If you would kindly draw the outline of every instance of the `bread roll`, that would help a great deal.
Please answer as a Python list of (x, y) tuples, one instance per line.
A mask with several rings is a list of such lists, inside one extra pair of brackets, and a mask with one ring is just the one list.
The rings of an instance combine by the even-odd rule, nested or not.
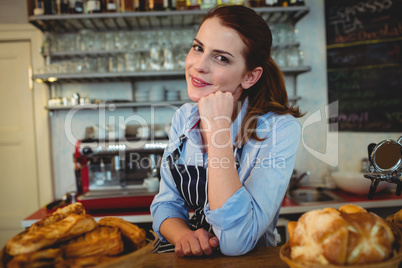
[(308, 263), (316, 263), (325, 265), (332, 264), (336, 265), (365, 264), (381, 262), (391, 257), (393, 248), (394, 236), (391, 229), (383, 219), (372, 213), (367, 213), (364, 209), (354, 206), (346, 206), (339, 210), (331, 208), (327, 208), (320, 210), (315, 210), (307, 212), (300, 217), (294, 230), (289, 242), (291, 250), (291, 259), (297, 262)]

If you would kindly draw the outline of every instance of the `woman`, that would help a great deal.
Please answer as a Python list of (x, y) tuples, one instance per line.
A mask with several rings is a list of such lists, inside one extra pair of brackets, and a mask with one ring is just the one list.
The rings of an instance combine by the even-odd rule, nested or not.
[[(175, 251), (178, 256), (193, 256), (210, 255), (218, 246), (222, 253), (228, 255), (242, 255), (257, 246), (275, 246), (279, 235), (275, 229), (282, 201), (286, 191), (293, 168), (300, 137), (301, 128), (295, 117), (302, 116), (298, 108), (288, 106), (287, 94), (282, 74), (270, 56), (272, 41), (272, 35), (265, 21), (251, 9), (239, 5), (233, 6), (219, 6), (211, 10), (202, 23), (185, 62), (186, 78), (190, 99), (197, 104), (185, 104), (174, 115), (169, 136), (170, 142), (164, 153), (161, 168), (161, 182), (160, 191), (151, 205), (154, 231), (158, 234), (160, 241), (155, 252)], [(189, 220), (189, 210), (193, 210), (194, 214)]]

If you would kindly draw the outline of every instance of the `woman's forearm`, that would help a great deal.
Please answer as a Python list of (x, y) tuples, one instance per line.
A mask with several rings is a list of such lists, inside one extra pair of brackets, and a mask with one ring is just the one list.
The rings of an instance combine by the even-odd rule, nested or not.
[(208, 198), (210, 210), (219, 208), (235, 193), (241, 188), (241, 183), (236, 168), (230, 129), (230, 124), (222, 128), (217, 132), (213, 132), (215, 136), (211, 136), (208, 145)]

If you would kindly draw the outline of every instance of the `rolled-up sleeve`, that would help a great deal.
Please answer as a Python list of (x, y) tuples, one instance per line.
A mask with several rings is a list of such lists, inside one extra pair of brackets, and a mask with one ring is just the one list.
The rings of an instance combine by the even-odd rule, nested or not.
[[(265, 141), (249, 144), (244, 146), (239, 173), (243, 186), (220, 208), (211, 211), (207, 205), (204, 210), (207, 220), (213, 227), (214, 232), (220, 242), (220, 249), (224, 255), (242, 255), (253, 249), (262, 235), (267, 232), (270, 226), (275, 229), (277, 218), (294, 166), (296, 152), (300, 141), (301, 129), (300, 125), (294, 118), (287, 120), (288, 116), (276, 122), (274, 128), (270, 125), (269, 131), (265, 131)], [(264, 133), (264, 124), (258, 128), (260, 133)]]

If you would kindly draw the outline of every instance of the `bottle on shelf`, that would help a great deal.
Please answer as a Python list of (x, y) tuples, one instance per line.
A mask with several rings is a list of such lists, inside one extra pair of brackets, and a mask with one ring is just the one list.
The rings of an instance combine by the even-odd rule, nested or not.
[(133, 10), (136, 11), (141, 11), (139, 10), (140, 2), (139, 0), (138, 0), (134, 0), (133, 3)]
[(102, 11), (102, 5), (101, 0), (87, 0), (86, 2), (87, 8), (87, 12), (90, 13), (101, 13)]
[(202, 0), (187, 0), (187, 9), (190, 10), (200, 9), (201, 1)]
[(113, 13), (118, 11), (119, 3), (118, 5), (118, 0), (106, 0), (105, 7), (105, 12), (109, 13)]
[(137, 0), (139, 1), (138, 6), (138, 11), (147, 11), (148, 4), (148, 0)]
[(215, 0), (202, 0), (200, 8), (203, 9), (209, 9), (217, 5), (217, 1)]
[(134, 0), (121, 0), (120, 5), (120, 11), (123, 12), (133, 12), (134, 10)]
[(248, 0), (248, 3), (249, 7), (262, 7), (263, 5), (263, 0)]
[(233, 1), (231, 0), (217, 0), (217, 4), (219, 5), (224, 4), (233, 4)]
[(74, 3), (73, 13), (76, 13), (81, 14), (85, 11), (84, 10), (83, 0), (75, 0), (73, 1)]
[(43, 1), (44, 13), (45, 15), (49, 15), (56, 14), (56, 0), (45, 0)]
[(264, 6), (269, 7), (279, 6), (278, 5), (278, 0), (265, 0)]
[(44, 11), (43, 0), (37, 0), (36, 3), (35, 7), (33, 11), (33, 15), (37, 16), (39, 15), (43, 15), (44, 13)]
[(164, 8), (167, 7), (167, 3), (166, 1), (166, 7), (164, 1), (165, 0), (150, 0), (149, 3), (149, 9), (155, 11), (162, 11), (166, 9)]
[(185, 0), (176, 0), (176, 10), (181, 10), (179, 11), (187, 10), (187, 1)]
[(176, 0), (167, 0), (168, 2), (168, 10), (176, 10)]
[(244, 0), (233, 0), (233, 4), (236, 5), (244, 5)]
[(68, 12), (69, 4), (69, 0), (58, 0), (57, 2), (58, 14), (67, 14)]

